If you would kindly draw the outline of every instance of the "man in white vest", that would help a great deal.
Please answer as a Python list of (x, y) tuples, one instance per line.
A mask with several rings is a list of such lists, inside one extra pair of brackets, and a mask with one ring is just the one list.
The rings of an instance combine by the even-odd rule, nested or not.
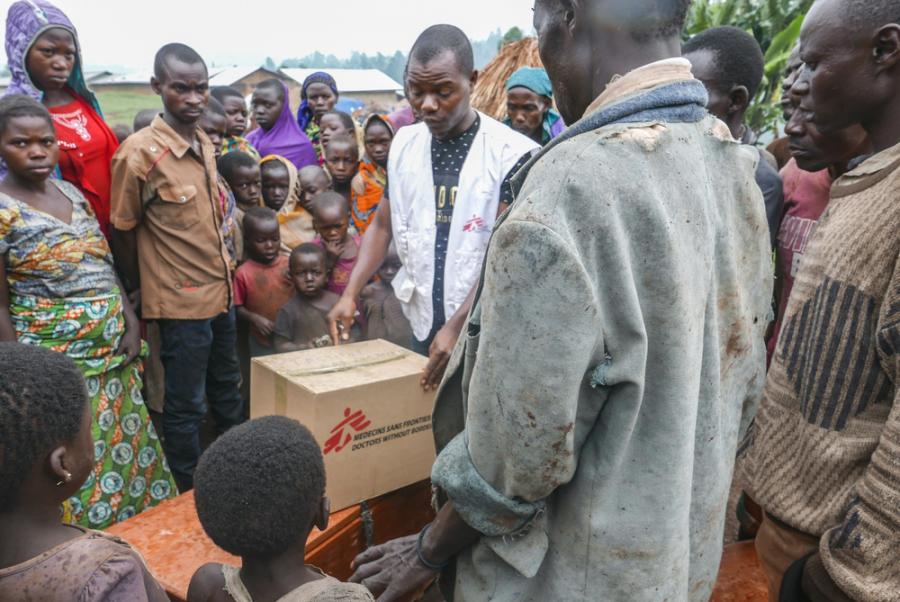
[(406, 85), (409, 101), (422, 122), (399, 130), (393, 142), (388, 163), (388, 186), (373, 222), (365, 234), (357, 262), (344, 295), (331, 313), (332, 335), (337, 342), (341, 330), (348, 334), (360, 292), (381, 265), (393, 239), (403, 264), (392, 284), (414, 331), (413, 349), (430, 357), (421, 383), (427, 388), (437, 388), (470, 308), (485, 252), (497, 216), (512, 203), (510, 179), (539, 147), (535, 142), (470, 107), (470, 95), (478, 75), (473, 66), (473, 50), (464, 32), (450, 25), (434, 25), (421, 34), (410, 52)]

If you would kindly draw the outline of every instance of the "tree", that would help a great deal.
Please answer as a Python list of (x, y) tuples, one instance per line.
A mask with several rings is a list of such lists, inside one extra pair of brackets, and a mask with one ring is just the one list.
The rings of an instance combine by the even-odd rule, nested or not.
[(276, 65), (274, 61), (271, 57), (267, 57), (265, 60), (264, 67), (269, 70), (274, 71), (276, 70)]
[(498, 46), (498, 50), (507, 44), (518, 41), (523, 40), (524, 34), (520, 28), (516, 26), (514, 26), (507, 31), (503, 36)]
[(798, 40), (803, 20), (814, 0), (695, 0), (690, 9), (685, 30), (686, 38), (710, 28), (728, 25), (738, 27), (754, 35), (765, 55), (765, 74), (763, 82), (753, 104), (747, 114), (747, 124), (759, 134), (767, 133), (778, 137), (782, 124), (781, 110), (778, 105), (781, 84), (785, 67), (791, 51)]

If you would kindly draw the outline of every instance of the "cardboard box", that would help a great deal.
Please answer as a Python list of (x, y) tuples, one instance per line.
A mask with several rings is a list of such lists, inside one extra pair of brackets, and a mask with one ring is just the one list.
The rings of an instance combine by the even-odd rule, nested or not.
[(378, 340), (349, 345), (283, 354), (253, 359), (251, 370), (251, 417), (282, 415), (296, 419), (309, 428), (322, 448), (327, 476), (327, 494), (335, 511), (429, 478), (435, 454), (431, 425), (434, 392), (424, 393), (419, 383), (427, 358), (385, 341)]

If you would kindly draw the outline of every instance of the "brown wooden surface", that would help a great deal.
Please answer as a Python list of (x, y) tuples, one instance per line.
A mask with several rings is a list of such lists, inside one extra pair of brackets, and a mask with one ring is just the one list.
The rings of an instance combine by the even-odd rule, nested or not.
[(725, 546), (722, 561), (716, 585), (710, 602), (769, 602), (766, 577), (758, 561), (753, 542), (743, 542)]
[[(141, 553), (153, 574), (173, 600), (185, 601), (190, 578), (199, 567), (211, 561), (240, 566), (240, 560), (217, 547), (204, 533), (197, 517), (192, 493), (189, 492), (124, 522), (111, 527), (108, 532), (125, 540)], [(307, 562), (340, 579), (346, 579), (350, 574), (350, 561), (364, 549), (365, 538), (359, 505), (333, 514), (325, 532), (314, 530), (307, 543)], [(369, 503), (374, 521), (374, 544), (382, 543), (391, 539), (416, 532), (433, 518), (430, 502), (430, 483), (422, 482), (375, 499)]]

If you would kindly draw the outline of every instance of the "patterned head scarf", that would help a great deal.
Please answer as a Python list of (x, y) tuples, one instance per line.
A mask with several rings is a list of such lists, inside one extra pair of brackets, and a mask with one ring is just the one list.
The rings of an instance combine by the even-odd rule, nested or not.
[(313, 111), (309, 106), (307, 93), (310, 85), (315, 84), (324, 84), (330, 88), (337, 98), (339, 95), (336, 82), (332, 76), (327, 73), (319, 71), (312, 74), (305, 79), (302, 85), (301, 92), (301, 104), (297, 116), (297, 121), (301, 128), (305, 131), (313, 116)]

